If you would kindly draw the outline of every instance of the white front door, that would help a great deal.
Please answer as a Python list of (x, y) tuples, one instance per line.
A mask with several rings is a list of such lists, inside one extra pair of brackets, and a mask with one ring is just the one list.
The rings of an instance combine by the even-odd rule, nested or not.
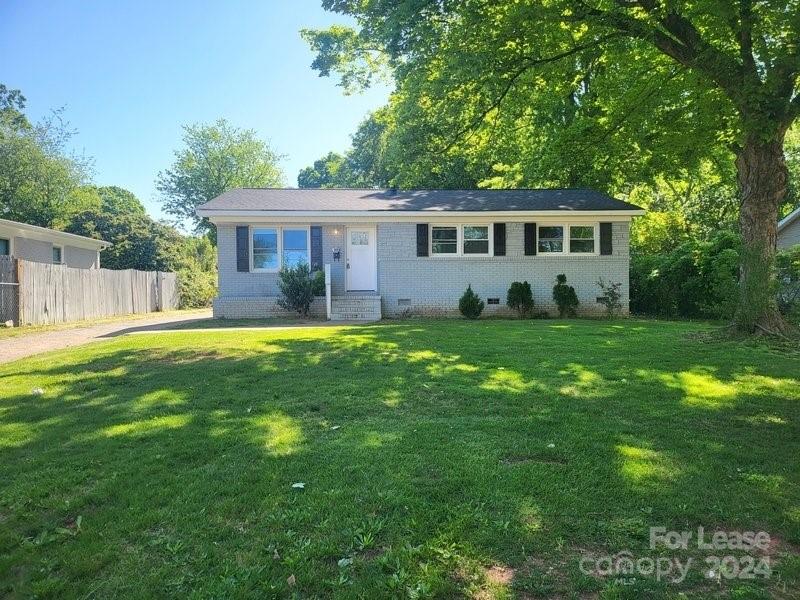
[(346, 271), (347, 291), (376, 291), (377, 283), (376, 236), (376, 228), (364, 227), (348, 227), (346, 231), (347, 238), (346, 243)]

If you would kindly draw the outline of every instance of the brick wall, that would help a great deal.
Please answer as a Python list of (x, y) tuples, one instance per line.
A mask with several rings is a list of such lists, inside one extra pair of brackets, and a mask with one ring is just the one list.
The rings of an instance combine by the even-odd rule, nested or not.
[(509, 311), (505, 304), (506, 294), (511, 282), (527, 280), (531, 285), (537, 310), (546, 310), (553, 314), (557, 312), (552, 300), (552, 289), (557, 274), (564, 273), (569, 284), (574, 286), (580, 302), (578, 309), (579, 314), (600, 314), (604, 308), (595, 301), (600, 292), (595, 282), (601, 277), (608, 281), (622, 282), (623, 312), (627, 312), (629, 288), (629, 223), (616, 221), (613, 226), (613, 254), (609, 256), (564, 256), (548, 255), (524, 256), (523, 223), (507, 223), (506, 228), (506, 257), (416, 257), (416, 225), (412, 223), (386, 223), (378, 225), (378, 277), (384, 316), (398, 316), (406, 314), (458, 314), (458, 300), (469, 283), (481, 299), (499, 298), (499, 305), (486, 305), (484, 314), (505, 314)]
[[(600, 292), (596, 284), (598, 278), (622, 283), (623, 307), (627, 313), (629, 289), (629, 222), (614, 222), (613, 227), (613, 254), (609, 256), (561, 256), (549, 255), (523, 256), (523, 223), (506, 223), (506, 257), (416, 257), (416, 223), (381, 223), (377, 224), (378, 293), (382, 296), (383, 316), (457, 314), (458, 299), (469, 283), (482, 299), (499, 298), (499, 305), (486, 305), (484, 314), (504, 314), (508, 312), (505, 302), (507, 290), (512, 281), (527, 281), (531, 284), (537, 309), (557, 313), (551, 297), (556, 275), (564, 272), (570, 285), (574, 286), (580, 302), (579, 314), (600, 314), (604, 308), (595, 301)], [(264, 316), (267, 310), (280, 311), (273, 302), (278, 294), (277, 273), (240, 273), (236, 271), (235, 225), (218, 225), (219, 297), (214, 305), (216, 316)], [(345, 294), (345, 224), (323, 224), (323, 263), (331, 264), (332, 295)], [(333, 248), (341, 249), (341, 261), (333, 262)], [(324, 302), (317, 300), (314, 305), (324, 316)], [(303, 227), (309, 224), (286, 225)]]

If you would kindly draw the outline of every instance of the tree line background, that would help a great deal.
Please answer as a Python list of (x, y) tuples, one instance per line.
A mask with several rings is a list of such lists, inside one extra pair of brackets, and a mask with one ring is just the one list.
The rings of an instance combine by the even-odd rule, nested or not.
[[(26, 99), (22, 93), (0, 84), (0, 217), (108, 241), (113, 245), (102, 252), (102, 268), (170, 271), (178, 273), (181, 308), (209, 307), (217, 288), (215, 231), (209, 223), (197, 219), (194, 208), (234, 186), (277, 186), (282, 184), (283, 175), (278, 166), (280, 157), (251, 130), (237, 129), (223, 120), (207, 125), (184, 126), (183, 146), (175, 152), (174, 162), (157, 176), (156, 185), (165, 212), (174, 218), (174, 222), (157, 221), (149, 216), (140, 200), (132, 192), (116, 186), (100, 186), (93, 184), (92, 158), (69, 151), (69, 141), (77, 134), (66, 120), (62, 109), (53, 110), (50, 115), (35, 124), (25, 114)], [(183, 234), (175, 224), (187, 225), (193, 232), (189, 235)]]

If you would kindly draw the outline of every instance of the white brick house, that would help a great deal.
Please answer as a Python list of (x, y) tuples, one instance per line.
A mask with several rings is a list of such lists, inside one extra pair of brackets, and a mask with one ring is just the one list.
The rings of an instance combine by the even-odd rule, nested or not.
[[(279, 269), (303, 261), (315, 269), (329, 268), (333, 318), (457, 314), (458, 300), (469, 283), (487, 304), (484, 314), (506, 313), (506, 292), (513, 281), (527, 281), (532, 285), (537, 310), (556, 311), (550, 295), (557, 275), (563, 272), (579, 297), (578, 314), (600, 313), (598, 279), (622, 283), (623, 307), (627, 312), (629, 281), (629, 228), (632, 217), (644, 213), (643, 209), (591, 190), (468, 190), (233, 189), (198, 208), (198, 214), (217, 225), (219, 294), (213, 305), (216, 317), (261, 317), (282, 313), (277, 306)], [(325, 300), (312, 304), (315, 315), (326, 315)]]

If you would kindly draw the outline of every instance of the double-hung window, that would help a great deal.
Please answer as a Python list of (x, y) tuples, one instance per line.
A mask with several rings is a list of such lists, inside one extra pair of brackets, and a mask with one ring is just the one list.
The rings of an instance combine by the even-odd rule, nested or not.
[(486, 225), (464, 225), (462, 229), (463, 235), (463, 255), (489, 255), (489, 227)]
[(252, 260), (253, 270), (258, 271), (276, 271), (280, 268), (280, 264), (278, 248), (278, 229), (274, 228), (258, 228), (252, 230)]
[(430, 255), (435, 256), (489, 256), (491, 252), (490, 225), (430, 225)]
[(562, 253), (564, 250), (564, 227), (561, 225), (540, 225), (538, 229), (538, 253)]
[(432, 255), (458, 255), (458, 226), (431, 226), (431, 251)]
[(574, 254), (579, 253), (595, 253), (595, 229), (594, 225), (570, 225), (569, 230), (569, 251)]
[(597, 250), (597, 231), (596, 224), (562, 224), (554, 225), (542, 224), (538, 226), (537, 249), (538, 254), (595, 254)]
[(283, 268), (288, 268), (295, 267), (300, 264), (310, 265), (309, 254), (309, 235), (307, 229), (283, 229), (282, 234), (282, 246)]
[(291, 268), (301, 264), (310, 265), (309, 246), (309, 230), (305, 228), (255, 227), (251, 229), (252, 271), (276, 272), (282, 268)]

